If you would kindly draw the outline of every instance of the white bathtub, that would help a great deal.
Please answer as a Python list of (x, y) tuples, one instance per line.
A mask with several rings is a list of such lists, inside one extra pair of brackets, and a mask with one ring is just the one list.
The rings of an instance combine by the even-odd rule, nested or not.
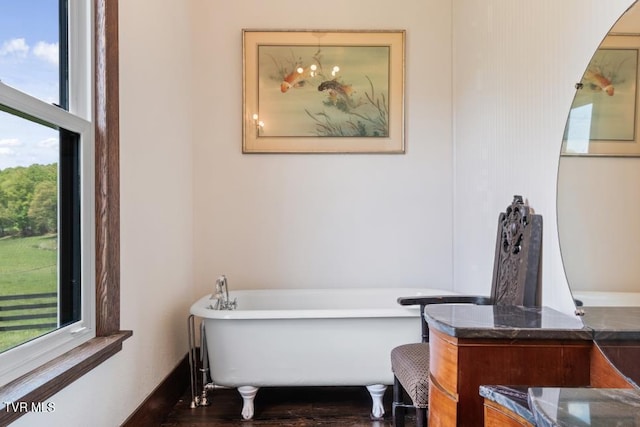
[(237, 387), (244, 400), (243, 417), (249, 420), (253, 415), (253, 400), (260, 386), (367, 386), (373, 398), (372, 416), (379, 418), (385, 414), (381, 399), (387, 386), (394, 382), (390, 364), (390, 351), (397, 345), (421, 340), (419, 308), (400, 306), (396, 301), (399, 296), (432, 295), (445, 295), (453, 292), (433, 289), (397, 288), (393, 289), (348, 289), (242, 290), (229, 292), (230, 299), (237, 298), (237, 309), (232, 311), (212, 310), (210, 296), (205, 296), (192, 305), (191, 314), (203, 318), (212, 380), (218, 386)]

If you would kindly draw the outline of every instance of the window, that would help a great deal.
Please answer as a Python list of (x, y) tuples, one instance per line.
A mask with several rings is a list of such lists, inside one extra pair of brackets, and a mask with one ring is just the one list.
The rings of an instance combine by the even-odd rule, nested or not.
[[(94, 276), (94, 217), (93, 186), (94, 160), (93, 135), (86, 95), (92, 92), (88, 78), (91, 54), (84, 41), (91, 32), (89, 10), (79, 1), (60, 0), (6, 1), (14, 16), (1, 15), (2, 40), (0, 78), (4, 79), (0, 88), (0, 153), (0, 266), (5, 272), (0, 280), (0, 384), (16, 378), (57, 354), (61, 354), (96, 335), (93, 305)], [(18, 28), (9, 24), (18, 22)]]
[[(9, 0), (1, 0), (2, 14), (0, 18), (0, 81), (49, 103), (61, 104), (60, 89), (59, 83), (66, 68), (60, 58), (64, 53), (66, 44), (65, 29), (67, 21), (59, 18), (67, 15), (59, 9), (67, 3), (56, 0), (25, 0), (21, 1)], [(62, 91), (66, 92), (66, 87)]]
[[(71, 111), (75, 111), (83, 118), (94, 116), (93, 124), (88, 131), (93, 134), (95, 150), (95, 197), (86, 184), (80, 194), (84, 201), (82, 207), (95, 212), (95, 257), (86, 247), (83, 260), (95, 260), (89, 269), (95, 275), (95, 302), (87, 305), (95, 308), (95, 318), (87, 319), (94, 322), (95, 337), (73, 348), (73, 352), (66, 352), (38, 367), (9, 383), (0, 382), (0, 425), (8, 424), (24, 413), (7, 411), (6, 402), (42, 402), (88, 371), (121, 350), (123, 341), (131, 335), (131, 331), (121, 331), (119, 321), (119, 174), (118, 71), (118, 0), (69, 0), (70, 42), (69, 56), (73, 56), (76, 49), (81, 52), (96, 46), (93, 56), (93, 70), (92, 74), (83, 75), (75, 67), (76, 62), (71, 60), (68, 72), (71, 80), (81, 85), (82, 78), (93, 83), (93, 91), (74, 91), (70, 84), (68, 102)], [(74, 22), (86, 23), (95, 22), (94, 32), (80, 36), (74, 34)], [(84, 127), (80, 132), (76, 128), (83, 119), (76, 119), (67, 128), (65, 123), (59, 127), (81, 135), (87, 131)], [(54, 124), (62, 113), (58, 108), (52, 109), (47, 109), (54, 117), (46, 118), (44, 123)], [(12, 98), (15, 90), (2, 85), (2, 101)], [(20, 2), (24, 0), (3, 0), (3, 13), (8, 13), (4, 6), (11, 1)], [(19, 106), (23, 100), (24, 94), (16, 94)], [(95, 202), (95, 207), (86, 202), (92, 196)], [(94, 113), (89, 113), (88, 108), (93, 101)], [(79, 327), (77, 333), (82, 334), (87, 331)], [(84, 298), (89, 297), (85, 291)]]

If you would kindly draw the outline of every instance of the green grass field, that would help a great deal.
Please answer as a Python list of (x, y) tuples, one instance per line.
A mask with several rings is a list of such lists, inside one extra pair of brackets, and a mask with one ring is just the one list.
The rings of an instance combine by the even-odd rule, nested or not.
[[(57, 292), (57, 235), (20, 238), (0, 238), (0, 296), (52, 292)], [(44, 329), (5, 331), (1, 328), (17, 324), (36, 323), (43, 323), (39, 320), (0, 321), (0, 352), (44, 334), (51, 331), (51, 329)], [(2, 306), (16, 305), (17, 301), (0, 301), (0, 316), (23, 314), (32, 314), (36, 310), (2, 310)], [(41, 302), (37, 298), (29, 301), (29, 303)], [(55, 308), (46, 310), (55, 312)]]

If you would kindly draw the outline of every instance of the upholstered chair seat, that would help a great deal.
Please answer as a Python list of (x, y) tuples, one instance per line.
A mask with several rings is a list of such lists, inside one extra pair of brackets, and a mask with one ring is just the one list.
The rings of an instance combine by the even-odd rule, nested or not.
[(429, 345), (426, 343), (412, 343), (399, 346), (393, 349), (391, 353), (391, 360), (393, 373), (406, 392), (416, 408), (428, 408), (429, 386)]

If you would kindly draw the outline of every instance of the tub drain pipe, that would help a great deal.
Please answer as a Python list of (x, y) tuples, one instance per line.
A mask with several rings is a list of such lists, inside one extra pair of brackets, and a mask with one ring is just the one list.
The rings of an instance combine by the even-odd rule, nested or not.
[(194, 409), (197, 405), (196, 398), (197, 380), (196, 371), (197, 367), (197, 363), (195, 341), (195, 315), (189, 315), (187, 323), (188, 325), (188, 332), (189, 350), (188, 354), (189, 362), (190, 384), (191, 390), (191, 402), (190, 407)]
[(211, 403), (207, 395), (208, 391), (212, 385), (209, 381), (209, 363), (208, 356), (204, 322), (201, 322), (200, 333), (200, 353), (201, 369), (200, 369), (202, 381), (202, 388), (198, 406), (209, 406)]
[[(188, 332), (189, 350), (188, 354), (190, 371), (191, 401), (190, 407), (195, 408), (199, 406), (210, 406), (210, 401), (206, 393), (216, 387), (209, 381), (209, 373), (205, 334), (204, 331), (204, 323), (201, 324), (200, 332), (201, 336), (200, 345), (200, 360), (198, 360), (197, 353), (195, 331), (195, 316), (191, 314), (188, 318)], [(202, 390), (198, 392), (199, 385), (202, 384)], [(198, 376), (199, 371), (201, 374), (201, 380), (200, 382)]]

